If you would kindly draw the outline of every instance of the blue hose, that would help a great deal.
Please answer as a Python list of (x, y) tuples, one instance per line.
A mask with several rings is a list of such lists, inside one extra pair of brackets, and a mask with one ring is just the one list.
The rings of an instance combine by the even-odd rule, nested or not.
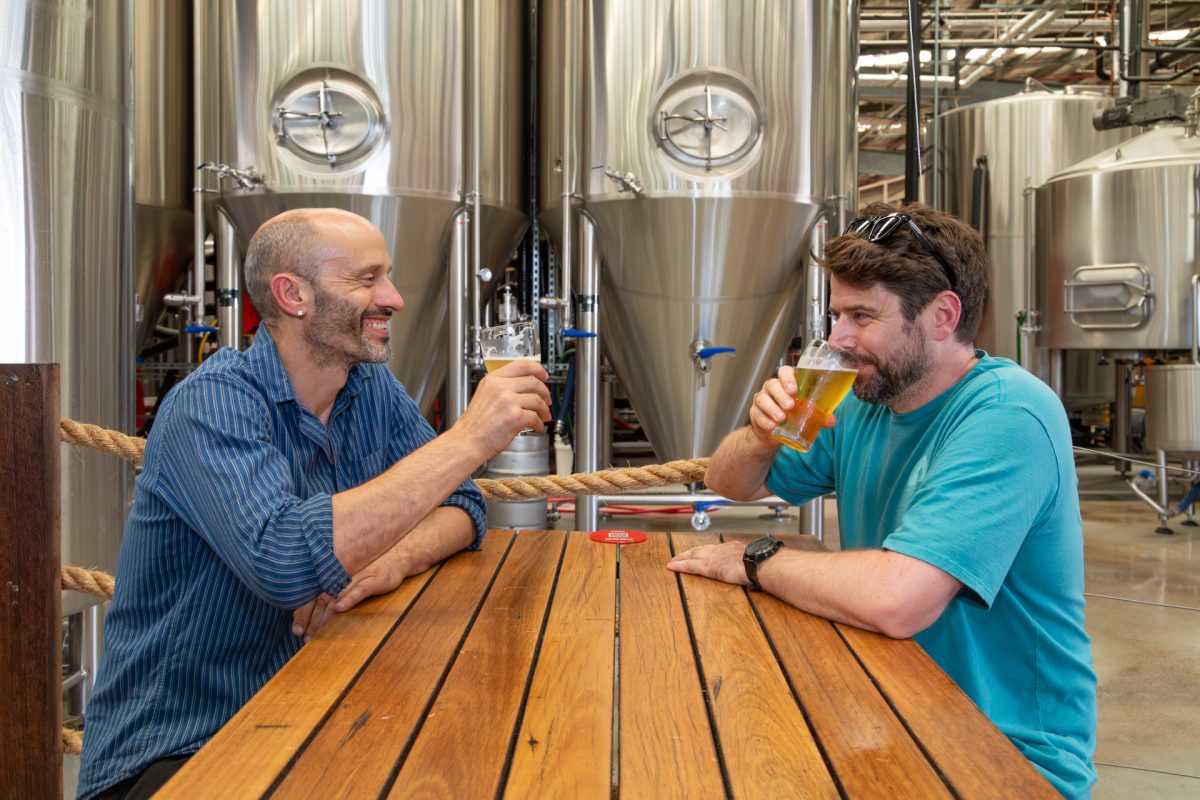
[(1200, 497), (1200, 482), (1197, 482), (1191, 489), (1182, 502), (1178, 505), (1178, 514), (1185, 514), (1188, 508), (1196, 502)]

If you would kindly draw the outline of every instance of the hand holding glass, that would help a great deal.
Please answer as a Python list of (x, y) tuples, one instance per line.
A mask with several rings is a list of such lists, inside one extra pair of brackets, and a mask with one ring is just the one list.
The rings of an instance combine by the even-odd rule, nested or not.
[(776, 427), (772, 435), (777, 442), (805, 453), (812, 445), (828, 417), (851, 389), (858, 372), (849, 367), (841, 356), (829, 349), (825, 341), (817, 339), (809, 343), (795, 368), (796, 392), (794, 397), (795, 405), (787, 414), (785, 421)]

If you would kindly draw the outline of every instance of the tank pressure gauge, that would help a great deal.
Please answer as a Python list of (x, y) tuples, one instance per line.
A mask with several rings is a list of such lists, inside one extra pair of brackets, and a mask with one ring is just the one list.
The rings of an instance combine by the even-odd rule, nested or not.
[(296, 75), (279, 90), (272, 105), (273, 126), (279, 145), (310, 164), (322, 164), (334, 168), (351, 164), (369, 153), (380, 138), (384, 126), (382, 108), (372, 88), (363, 80), (349, 72), (332, 68), (318, 68)]
[(702, 174), (743, 161), (754, 151), (762, 131), (762, 116), (759, 104), (753, 92), (739, 79), (726, 73), (706, 71), (686, 73), (677, 77), (662, 93), (655, 111), (655, 133), (658, 144), (671, 159), (691, 172)]

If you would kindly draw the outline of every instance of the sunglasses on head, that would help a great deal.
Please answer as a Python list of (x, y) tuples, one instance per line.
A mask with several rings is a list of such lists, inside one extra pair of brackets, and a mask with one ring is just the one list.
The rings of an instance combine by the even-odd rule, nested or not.
[(936, 259), (942, 268), (951, 290), (957, 294), (957, 282), (955, 273), (948, 262), (927, 237), (909, 215), (901, 212), (894, 212), (881, 216), (860, 217), (854, 220), (848, 225), (843, 234), (859, 234), (872, 243), (880, 243), (905, 226), (923, 246), (928, 253)]

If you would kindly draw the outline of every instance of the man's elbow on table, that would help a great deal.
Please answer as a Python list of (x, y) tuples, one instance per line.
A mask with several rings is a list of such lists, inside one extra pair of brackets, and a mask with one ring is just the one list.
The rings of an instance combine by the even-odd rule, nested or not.
[(962, 587), (961, 583), (943, 570), (914, 558), (885, 550), (881, 555), (891, 568), (886, 576), (881, 575), (874, 594), (868, 599), (864, 609), (864, 621), (873, 629), (891, 638), (898, 639), (910, 638), (923, 631), (936, 622)]

